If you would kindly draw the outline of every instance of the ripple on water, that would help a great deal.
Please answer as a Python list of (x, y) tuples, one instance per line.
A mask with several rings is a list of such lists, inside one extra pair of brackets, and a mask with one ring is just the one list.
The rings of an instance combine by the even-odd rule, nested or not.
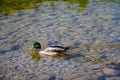
[(7, 39), (9, 37), (7, 36), (0, 36), (0, 40)]
[[(43, 79), (47, 76), (48, 80), (53, 80), (58, 79), (59, 75), (63, 76), (60, 76), (60, 80), (69, 79), (75, 79), (94, 80), (92, 79), (100, 80), (104, 80), (106, 76), (107, 75), (112, 77), (111, 72), (113, 75), (113, 71), (115, 76), (119, 74), (115, 74), (115, 70), (106, 68), (105, 66), (99, 66), (91, 63), (89, 60), (95, 60), (92, 62), (99, 60), (97, 59), (104, 60), (110, 58), (109, 60), (115, 62), (119, 62), (119, 57), (120, 59), (119, 53), (120, 51), (116, 49), (102, 49), (104, 48), (97, 49), (100, 47), (93, 49), (89, 49), (89, 46), (86, 46), (80, 47), (84, 49), (78, 49), (71, 51), (71, 55), (60, 59), (58, 58), (41, 58), (39, 62), (35, 62), (29, 57), (29, 53), (28, 48), (30, 44), (31, 46), (33, 41), (39, 41), (44, 45), (49, 45), (47, 46), (56, 45), (71, 45), (80, 46), (85, 43), (91, 43), (99, 45), (102, 43), (118, 43), (120, 42), (119, 35), (120, 28), (119, 27), (119, 22), (120, 18), (117, 18), (120, 16), (119, 13), (119, 9), (118, 5), (111, 3), (101, 3), (97, 2), (99, 3), (93, 3), (95, 4), (90, 3), (84, 13), (80, 13), (76, 11), (63, 9), (65, 6), (63, 3), (55, 8), (54, 9), (50, 8), (49, 7), (35, 10), (19, 10), (17, 16), (11, 16), (12, 18), (11, 19), (1, 20), (0, 25), (0, 33), (2, 33), (2, 36), (0, 36), (1, 43), (0, 44), (11, 45), (5, 47), (10, 49), (0, 50), (0, 54), (4, 54), (0, 59), (2, 59), (1, 65), (5, 67), (2, 70), (4, 76), (0, 77), (0, 79), (13, 79), (13, 77), (16, 79), (20, 78), (20, 79), (24, 80), (28, 79), (29, 80), (36, 79), (36, 77)], [(14, 75), (15, 73), (16, 77), (15, 77), (11, 75)], [(90, 46), (94, 48), (94, 45)], [(89, 54), (90, 56), (85, 56)], [(112, 6), (114, 7), (109, 7)], [(21, 45), (23, 46), (18, 46)], [(22, 48), (23, 50), (20, 49)], [(102, 68), (105, 67), (104, 69)]]

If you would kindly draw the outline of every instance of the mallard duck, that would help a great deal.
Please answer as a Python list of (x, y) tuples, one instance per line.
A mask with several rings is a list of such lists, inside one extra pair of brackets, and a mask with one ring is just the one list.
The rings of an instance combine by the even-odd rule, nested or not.
[(70, 49), (70, 47), (66, 47), (58, 46), (50, 46), (46, 48), (42, 49), (41, 48), (41, 44), (38, 42), (34, 42), (33, 46), (29, 49), (31, 50), (36, 49), (40, 55), (46, 55), (53, 56), (61, 54), (70, 54), (68, 53), (70, 52), (66, 51)]

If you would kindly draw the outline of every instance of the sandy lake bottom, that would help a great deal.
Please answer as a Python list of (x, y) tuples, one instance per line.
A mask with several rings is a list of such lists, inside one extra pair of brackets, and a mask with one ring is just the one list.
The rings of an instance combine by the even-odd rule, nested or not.
[[(46, 1), (44, 4), (44, 6), (37, 9), (23, 10), (19, 10), (17, 13), (6, 16), (1, 17), (0, 24), (0, 76), (0, 80), (120, 80), (120, 12), (119, 7), (120, 9), (120, 5), (119, 3), (111, 2), (91, 2), (88, 4), (86, 9), (81, 13), (76, 10), (72, 10), (67, 8), (71, 5), (65, 2), (59, 1), (60, 2), (55, 2), (57, 6), (53, 7), (50, 7)], [(62, 57), (56, 58), (47, 57), (43, 57), (37, 62), (36, 62), (30, 57), (30, 53), (29, 48), (35, 40), (41, 43), (43, 47), (52, 45), (69, 46), (79, 46), (78, 48), (70, 50), (70, 54), (71, 55)], [(75, 3), (74, 7), (78, 9), (78, 7)]]

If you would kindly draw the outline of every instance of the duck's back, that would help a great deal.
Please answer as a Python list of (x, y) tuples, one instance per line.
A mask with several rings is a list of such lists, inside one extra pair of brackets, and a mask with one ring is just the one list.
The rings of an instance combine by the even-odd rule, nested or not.
[(57, 46), (51, 46), (45, 49), (45, 51), (47, 51), (58, 52), (65, 51), (69, 49), (69, 47), (65, 47)]

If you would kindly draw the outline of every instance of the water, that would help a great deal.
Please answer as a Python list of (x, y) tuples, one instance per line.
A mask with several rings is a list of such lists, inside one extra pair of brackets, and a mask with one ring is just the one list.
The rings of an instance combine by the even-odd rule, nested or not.
[[(13, 80), (19, 79), (26, 80), (37, 80), (35, 79), (42, 80), (42, 79), (49, 80), (75, 80), (79, 79), (86, 80), (92, 79), (90, 80), (107, 80), (120, 79), (119, 67), (120, 59), (120, 55), (119, 57), (120, 49), (119, 51), (120, 45), (120, 9), (119, 11), (120, 4), (115, 2), (101, 2), (97, 1), (97, 2), (90, 1), (86, 8), (81, 8), (81, 12), (77, 9), (79, 9), (78, 4), (74, 4), (74, 6), (66, 2), (60, 1), (56, 2), (55, 1), (55, 6), (49, 6), (49, 2), (44, 2), (43, 6), (36, 9), (22, 10), (18, 10), (18, 12), (14, 14), (15, 13), (8, 15), (10, 16), (2, 16), (0, 22), (0, 75), (0, 79)], [(49, 46), (57, 45), (64, 46), (80, 46), (77, 48), (69, 51), (72, 53), (69, 56), (53, 58), (47, 57), (42, 57), (38, 62), (34, 62), (34, 60), (30, 57), (30, 53), (29, 49), (34, 41), (39, 41), (42, 45), (42, 47)], [(107, 72), (104, 71), (109, 68), (111, 69)], [(116, 63), (112, 66), (111, 63)]]

